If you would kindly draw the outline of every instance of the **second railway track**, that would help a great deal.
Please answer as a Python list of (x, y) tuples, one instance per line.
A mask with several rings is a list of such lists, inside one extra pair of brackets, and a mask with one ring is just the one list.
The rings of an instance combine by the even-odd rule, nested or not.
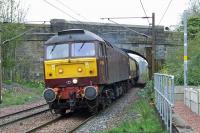
[[(42, 105), (24, 110), (10, 114), (6, 115), (0, 117), (0, 129), (1, 131), (6, 133), (15, 131), (16, 133), (21, 132), (29, 133), (36, 132), (42, 132), (49, 129), (50, 128), (54, 128), (54, 132), (55, 130), (57, 131), (61, 129), (59, 127), (60, 123), (65, 123), (65, 127), (64, 125), (63, 128), (65, 131), (66, 132), (72, 133), (82, 125), (84, 125), (84, 124), (95, 116), (97, 115), (92, 115), (92, 116), (83, 112), (78, 111), (76, 112), (70, 112), (63, 116), (63, 117), (55, 115), (54, 117), (50, 118), (46, 117), (45, 113), (48, 112), (49, 115), (52, 115), (49, 110), (47, 105), (45, 104)], [(41, 119), (41, 120), (40, 120), (33, 124), (29, 119), (33, 120), (34, 119), (38, 119), (38, 117)], [(45, 120), (42, 123), (42, 120), (43, 116)], [(28, 122), (28, 126), (27, 124)]]
[(16, 112), (11, 114), (5, 115), (0, 117), (0, 128), (7, 125), (20, 121), (26, 119), (30, 117), (32, 117), (39, 114), (49, 111), (48, 106), (47, 104), (41, 104), (43, 105), (36, 106), (31, 108)]

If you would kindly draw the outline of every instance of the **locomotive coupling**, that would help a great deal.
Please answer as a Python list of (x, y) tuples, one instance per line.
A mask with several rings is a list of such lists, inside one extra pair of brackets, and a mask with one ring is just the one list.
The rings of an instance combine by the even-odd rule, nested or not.
[(98, 92), (97, 91), (97, 87), (93, 86), (86, 86), (84, 89), (84, 94), (86, 95), (84, 95), (86, 99), (90, 100), (94, 100), (97, 96)]
[(56, 93), (52, 88), (48, 88), (44, 90), (43, 95), (45, 99), (48, 103), (53, 102), (56, 98)]

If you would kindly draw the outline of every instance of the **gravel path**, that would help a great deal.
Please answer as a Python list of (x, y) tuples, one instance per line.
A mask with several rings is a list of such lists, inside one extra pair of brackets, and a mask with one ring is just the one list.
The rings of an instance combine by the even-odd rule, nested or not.
[(188, 127), (185, 129), (190, 129), (190, 126), (193, 130), (194, 128), (194, 132), (200, 133), (200, 116), (190, 110), (184, 103), (185, 102), (180, 101), (182, 102), (177, 102), (176, 101), (174, 110), (175, 114), (179, 115), (185, 122), (185, 123), (181, 125), (178, 125), (180, 129), (181, 126), (184, 130), (185, 127)]
[(126, 121), (128, 119), (134, 119), (138, 117), (138, 114), (132, 113), (127, 113), (127, 108), (131, 106), (129, 105), (133, 103), (137, 100), (136, 92), (140, 89), (138, 88), (134, 88), (130, 90), (129, 90), (127, 94), (126, 94), (115, 102), (112, 106), (108, 108), (104, 111), (102, 112), (96, 117), (90, 121), (88, 122), (84, 125), (78, 130), (77, 129), (76, 133), (85, 133), (94, 132), (98, 132), (110, 129), (111, 128), (115, 127), (121, 123), (122, 121)]

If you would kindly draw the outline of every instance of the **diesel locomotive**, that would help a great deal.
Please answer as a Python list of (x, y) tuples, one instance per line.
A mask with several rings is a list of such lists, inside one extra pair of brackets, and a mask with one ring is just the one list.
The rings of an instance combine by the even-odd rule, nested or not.
[(63, 30), (45, 42), (44, 47), (45, 54), (44, 67), (45, 90), (43, 95), (49, 106), (55, 113), (64, 114), (66, 111), (68, 109), (72, 111), (79, 108), (88, 108), (92, 112), (96, 112), (99, 108), (104, 108), (110, 104), (114, 100), (124, 94), (132, 85), (136, 83), (140, 76), (139, 71), (140, 67), (138, 63), (134, 58), (129, 56), (127, 53), (116, 47), (111, 44), (95, 34), (89, 31), (80, 29)]

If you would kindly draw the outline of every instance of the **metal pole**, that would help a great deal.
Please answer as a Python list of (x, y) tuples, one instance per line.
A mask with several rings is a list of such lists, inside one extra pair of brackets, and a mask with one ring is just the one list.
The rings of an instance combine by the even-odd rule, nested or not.
[(152, 13), (152, 76), (154, 76), (155, 68), (155, 13)]
[(10, 3), (11, 7), (11, 11), (10, 18), (11, 16), (10, 21), (8, 19), (8, 22), (11, 22), (12, 24), (13, 20), (13, 2), (15, 1), (11, 0)]
[(2, 48), (1, 45), (2, 47), (1, 42), (1, 31), (2, 33), (1, 27), (1, 23), (0, 25), (0, 105), (2, 102), (2, 55), (1, 57), (2, 53)]
[(187, 86), (187, 79), (188, 65), (187, 67), (188, 62), (187, 47), (187, 12), (185, 9), (184, 14), (184, 88), (188, 87)]

